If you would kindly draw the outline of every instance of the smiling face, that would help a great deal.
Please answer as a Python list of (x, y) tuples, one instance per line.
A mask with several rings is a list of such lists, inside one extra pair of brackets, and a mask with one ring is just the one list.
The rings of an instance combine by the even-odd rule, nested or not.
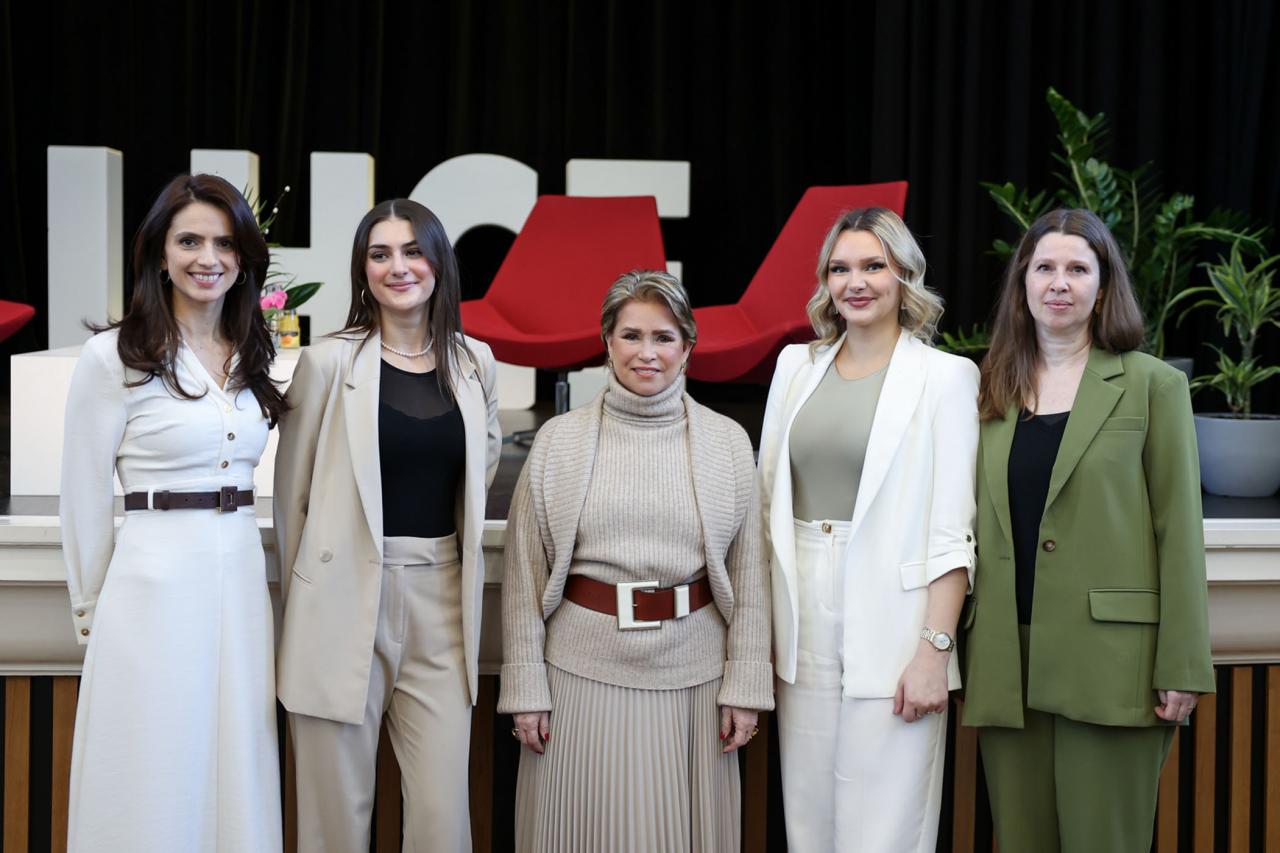
[(235, 284), (240, 273), (239, 260), (235, 249), (230, 219), (224, 211), (208, 203), (196, 201), (186, 205), (173, 216), (166, 234), (161, 269), (167, 272), (172, 282), (172, 292), (175, 311), (181, 313), (184, 309), (195, 308), (208, 311), (208, 306), (220, 306), (228, 290)]
[(425, 314), (436, 284), (435, 274), (416, 238), (409, 220), (394, 218), (380, 221), (371, 228), (364, 269), (370, 292), (382, 310), (404, 315)]
[(619, 309), (614, 328), (607, 340), (607, 347), (614, 374), (625, 388), (641, 396), (651, 396), (665, 390), (678, 377), (692, 345), (682, 334), (675, 316), (662, 302), (631, 300)]
[(837, 311), (851, 333), (878, 330), (887, 326), (897, 327), (901, 297), (901, 285), (891, 267), (892, 261), (874, 233), (861, 230), (845, 230), (837, 239), (826, 269), (826, 286)]
[(1100, 290), (1100, 267), (1098, 257), (1083, 237), (1050, 231), (1037, 242), (1025, 274), (1025, 289), (1028, 308), (1036, 325), (1038, 335), (1067, 339), (1089, 334), (1091, 318)]

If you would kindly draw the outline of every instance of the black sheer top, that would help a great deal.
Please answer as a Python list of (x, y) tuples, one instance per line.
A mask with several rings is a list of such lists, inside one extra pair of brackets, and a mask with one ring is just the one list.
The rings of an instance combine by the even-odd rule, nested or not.
[(1039, 531), (1047, 497), (1052, 471), (1070, 412), (1045, 414), (1028, 418), (1025, 411), (1020, 414), (1010, 449), (1008, 464), (1008, 485), (1010, 516), (1013, 538), (1015, 566), (1015, 591), (1019, 624), (1027, 625), (1031, 622), (1036, 563), (1039, 546)]
[(465, 434), (463, 420), (455, 401), (450, 400), (438, 387), (435, 370), (420, 375), (404, 371), (383, 361), (381, 365), (379, 412), (379, 441), (383, 512), (383, 535), (436, 538), (456, 532), (455, 507), (465, 463)]

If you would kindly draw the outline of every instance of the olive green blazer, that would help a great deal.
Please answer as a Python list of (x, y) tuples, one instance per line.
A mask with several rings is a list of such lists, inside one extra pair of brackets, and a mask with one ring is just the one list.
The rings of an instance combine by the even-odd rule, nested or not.
[[(1039, 534), (1026, 690), (1026, 707), (1094, 724), (1141, 726), (1163, 723), (1154, 713), (1157, 688), (1213, 693), (1215, 684), (1209, 648), (1207, 598), (1198, 458), (1187, 380), (1180, 371), (1140, 351), (1116, 355), (1096, 348), (1090, 353), (1052, 472)], [(977, 467), (978, 551), (974, 591), (966, 612), (964, 725), (1022, 727), (1023, 699), (1008, 486), (1008, 459), (1019, 410), (1013, 406), (1003, 419), (982, 423)]]

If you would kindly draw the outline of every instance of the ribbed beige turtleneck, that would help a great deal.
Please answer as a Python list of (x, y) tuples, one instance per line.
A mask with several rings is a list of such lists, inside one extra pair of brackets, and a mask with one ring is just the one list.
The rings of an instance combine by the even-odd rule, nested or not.
[[(717, 432), (713, 439), (731, 461), (727, 466), (692, 460), (689, 432), (692, 424), (682, 378), (651, 398), (633, 394), (611, 377), (599, 403), (591, 408), (599, 419), (594, 456), (590, 458), (588, 411), (579, 410), (550, 422), (538, 438), (516, 490), (509, 521), (503, 620), (505, 652), (500, 712), (549, 710), (543, 660), (572, 673), (606, 683), (648, 689), (678, 689), (725, 676), (720, 703), (762, 708), (772, 707), (767, 600), (750, 443), (739, 426), (699, 406), (698, 422)], [(653, 580), (670, 587), (702, 574), (707, 563), (703, 522), (723, 536), (737, 513), (743, 522), (712, 585), (726, 591), (716, 602), (682, 619), (665, 621), (661, 630), (619, 631), (616, 617), (591, 611), (558, 597), (564, 581), (550, 580), (556, 596), (547, 598), (546, 540), (560, 513), (572, 513), (546, 484), (549, 479), (569, 480), (589, 475), (566, 574), (582, 574), (607, 583)], [(693, 474), (693, 465), (715, 470), (717, 506), (698, 507)], [(549, 444), (577, 443), (554, 470), (547, 462)], [(544, 509), (549, 518), (538, 517), (534, 492), (558, 504)], [(721, 597), (733, 615), (734, 629), (727, 632)], [(589, 466), (589, 474), (566, 466)], [(550, 611), (542, 633), (544, 611)]]

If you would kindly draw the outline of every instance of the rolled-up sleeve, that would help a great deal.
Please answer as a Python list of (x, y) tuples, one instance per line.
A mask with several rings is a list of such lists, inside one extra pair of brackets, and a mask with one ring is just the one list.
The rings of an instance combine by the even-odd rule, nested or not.
[(974, 531), (976, 516), (975, 479), (979, 426), (977, 407), (978, 369), (966, 360), (955, 364), (955, 368), (944, 377), (932, 423), (933, 461), (933, 484), (930, 506), (926, 581), (930, 582), (955, 569), (964, 568), (968, 575), (968, 590), (972, 592), (975, 561), (975, 540)]

